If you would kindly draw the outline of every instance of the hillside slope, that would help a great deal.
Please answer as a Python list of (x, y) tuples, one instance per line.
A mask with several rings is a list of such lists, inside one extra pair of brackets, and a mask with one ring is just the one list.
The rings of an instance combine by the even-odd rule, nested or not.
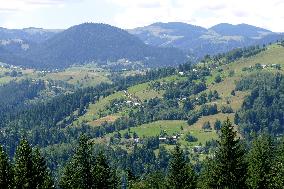
[[(216, 138), (218, 131), (213, 127), (217, 120), (224, 121), (228, 117), (233, 123), (235, 114), (242, 106), (245, 99), (250, 94), (250, 90), (236, 91), (236, 84), (244, 78), (252, 76), (256, 73), (280, 73), (284, 74), (284, 47), (277, 45), (271, 45), (265, 50), (253, 56), (217, 66), (213, 59), (207, 62), (207, 66), (212, 69), (211, 73), (205, 79), (207, 89), (195, 94), (189, 96), (177, 97), (172, 98), (166, 95), (171, 90), (174, 94), (175, 87), (167, 89), (167, 86), (172, 86), (181, 84), (185, 88), (187, 78), (191, 76), (184, 73), (184, 75), (178, 74), (171, 76), (133, 86), (128, 88), (127, 92), (118, 92), (107, 97), (96, 103), (90, 105), (85, 114), (72, 124), (74, 126), (83, 122), (93, 127), (99, 127), (102, 123), (106, 128), (118, 119), (125, 116), (131, 111), (135, 112), (139, 109), (139, 104), (142, 103), (145, 117), (147, 117), (150, 110), (147, 110), (147, 101), (156, 105), (152, 108), (161, 113), (154, 113), (153, 117), (157, 116), (162, 118), (155, 118), (149, 123), (135, 125), (130, 129), (130, 133), (136, 133), (142, 140), (144, 137), (157, 136), (162, 137), (161, 133), (167, 133), (167, 136), (172, 136), (177, 134), (181, 134), (180, 142), (186, 146), (193, 146), (200, 143), (204, 144), (212, 139)], [(217, 105), (217, 111), (212, 114), (203, 114), (194, 121), (188, 125), (190, 119), (196, 113), (207, 107), (213, 106)], [(194, 107), (185, 118), (179, 119), (179, 108), (182, 113), (186, 102), (195, 103)], [(104, 139), (98, 139), (98, 142), (109, 142), (116, 134), (114, 132), (105, 136)], [(185, 136), (190, 133), (199, 140), (196, 142), (187, 142)], [(210, 92), (216, 91), (218, 98), (209, 101)], [(174, 110), (171, 106), (164, 104), (164, 100), (168, 103), (177, 103), (180, 105), (174, 105)], [(209, 122), (212, 129), (203, 129), (204, 125)], [(221, 76), (221, 82), (215, 82), (214, 79), (217, 75)], [(121, 130), (121, 135), (127, 135), (128, 129)], [(130, 102), (138, 105), (125, 104), (122, 102)], [(276, 69), (275, 65), (279, 65), (280, 69)], [(169, 115), (162, 116), (166, 111)], [(255, 68), (262, 64), (262, 68)], [(196, 66), (202, 68), (203, 64)], [(167, 98), (171, 99), (167, 102)]]

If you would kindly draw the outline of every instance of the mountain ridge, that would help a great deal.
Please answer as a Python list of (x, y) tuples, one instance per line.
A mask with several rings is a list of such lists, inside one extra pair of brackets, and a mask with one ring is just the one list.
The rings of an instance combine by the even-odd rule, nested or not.
[[(142, 66), (150, 67), (176, 65), (184, 63), (186, 60), (197, 61), (207, 54), (213, 55), (226, 52), (233, 49), (256, 45), (263, 45), (284, 38), (284, 34), (272, 32), (266, 29), (246, 24), (242, 24), (234, 25), (226, 23), (221, 23), (207, 29), (202, 27), (180, 22), (169, 22), (167, 23), (157, 22), (150, 25), (130, 30), (124, 30), (107, 24), (87, 23), (73, 26), (65, 30), (53, 30), (31, 27), (22, 29), (12, 29), (0, 28), (0, 43), (1, 51), (0, 61), (11, 64), (44, 68), (51, 67), (62, 68), (76, 63), (81, 64), (94, 61), (100, 63), (105, 66), (112, 62), (121, 61), (130, 65), (134, 62), (139, 65), (142, 61)], [(91, 26), (95, 28), (89, 28), (85, 26)], [(96, 28), (98, 26), (102, 28)]]
[[(100, 64), (106, 65), (110, 62), (115, 62), (121, 59), (132, 62), (141, 61), (144, 65), (151, 66), (177, 65), (184, 62), (186, 58), (185, 54), (180, 50), (171, 48), (162, 48), (149, 46), (145, 44), (138, 38), (119, 28), (105, 24), (85, 23), (79, 25), (73, 26), (36, 45), (36, 48), (32, 48), (19, 55), (25, 59), (23, 59), (24, 64), (29, 66), (41, 68), (62, 68), (70, 66), (74, 64), (82, 64), (95, 61)], [(17, 61), (17, 64), (23, 64), (23, 63)]]
[(226, 52), (235, 48), (240, 48), (248, 46), (268, 44), (269, 43), (284, 38), (284, 33), (279, 33), (273, 32), (269, 30), (254, 26), (246, 24), (239, 24), (235, 25), (226, 23), (221, 23), (211, 27), (207, 29), (207, 28), (202, 27), (180, 22), (173, 22), (163, 23), (159, 22), (143, 27), (138, 27), (127, 31), (134, 35), (135, 35), (148, 44), (155, 46), (169, 47), (169, 46), (173, 47), (178, 48), (186, 52), (196, 55), (197, 58), (201, 58), (207, 54), (215, 54), (222, 53)]

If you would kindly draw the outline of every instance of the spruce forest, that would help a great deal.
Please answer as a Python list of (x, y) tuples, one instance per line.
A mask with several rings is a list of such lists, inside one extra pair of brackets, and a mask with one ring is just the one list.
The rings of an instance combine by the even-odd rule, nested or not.
[[(0, 3), (0, 13), (5, 21), (0, 23), (0, 189), (284, 189), (284, 33), (271, 31), (266, 28), (282, 28), (272, 22), (264, 28), (246, 24), (233, 24), (223, 23), (216, 13), (224, 9), (228, 18), (234, 20), (228, 12), (234, 12), (228, 3), (203, 7), (204, 12), (192, 14), (192, 24), (180, 22), (175, 16), (174, 22), (156, 22), (146, 26), (129, 29), (122, 29), (113, 21), (121, 19), (100, 13), (105, 7), (112, 6), (112, 14), (129, 6), (151, 15), (149, 11), (166, 5), (157, 0), (157, 5), (146, 2), (142, 6), (135, 0), (115, 6), (117, 2), (113, 0), (99, 2), (56, 1), (46, 0), (24, 1), (14, 0), (23, 7), (18, 9), (6, 2)], [(37, 25), (38, 20), (51, 28), (59, 28), (55, 23), (67, 29), (47, 29), (31, 27), (22, 29), (8, 29), (5, 24), (17, 18), (23, 22), (16, 28), (29, 24), (31, 14), (35, 19), (33, 24)], [(95, 23), (91, 22), (75, 25), (80, 16), (85, 15), (84, 19), (93, 20), (92, 15), (97, 15), (95, 22), (99, 14), (112, 24)], [(178, 4), (169, 3), (168, 12), (187, 9), (194, 11), (196, 6), (190, 7), (182, 0)], [(67, 23), (63, 16), (70, 16), (67, 28), (60, 19), (51, 21), (51, 15), (61, 9), (62, 20)], [(219, 22), (203, 27), (202, 21), (209, 15)], [(79, 11), (82, 8), (87, 11), (73, 20), (69, 11), (75, 9)], [(247, 13), (241, 16), (239, 11), (236, 19), (241, 23), (242, 17), (252, 18)], [(130, 17), (122, 17), (124, 25), (128, 27)], [(17, 17), (16, 12), (27, 15), (27, 17)], [(139, 19), (132, 16), (133, 21), (140, 25)], [(96, 7), (90, 14), (87, 10), (91, 7)], [(130, 13), (137, 16), (138, 10)], [(284, 4), (278, 2), (279, 8)], [(215, 15), (209, 14), (213, 9)]]

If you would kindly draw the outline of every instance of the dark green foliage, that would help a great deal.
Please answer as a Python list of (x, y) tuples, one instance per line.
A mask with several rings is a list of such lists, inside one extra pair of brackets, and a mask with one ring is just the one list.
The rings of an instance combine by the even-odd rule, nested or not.
[(89, 189), (94, 188), (98, 189), (111, 188), (116, 188), (118, 183), (117, 181), (116, 174), (109, 166), (104, 155), (101, 153), (95, 158), (93, 157), (92, 146), (90, 142), (89, 144), (89, 139), (85, 135), (81, 135), (78, 146), (74, 155), (64, 168), (63, 174), (60, 180), (60, 187), (64, 189), (65, 188), (84, 188)]
[(211, 125), (209, 121), (208, 121), (204, 123), (202, 127), (202, 129), (207, 130), (211, 130), (212, 129)]
[[(33, 145), (38, 145), (42, 147), (53, 144), (70, 141), (75, 138), (79, 137), (80, 132), (91, 130), (91, 128), (85, 125), (64, 131), (58, 128), (62, 127), (63, 128), (73, 122), (76, 117), (74, 116), (70, 116), (69, 121), (61, 121), (70, 115), (80, 107), (86, 107), (89, 103), (94, 101), (102, 95), (111, 94), (110, 85), (102, 84), (94, 88), (79, 89), (72, 93), (59, 95), (51, 99), (47, 99), (45, 102), (41, 102), (28, 104), (24, 101), (20, 101), (19, 104), (24, 104), (21, 108), (16, 106), (10, 109), (0, 109), (4, 115), (1, 120), (3, 123), (1, 126), (6, 129), (5, 134), (0, 133), (0, 142), (7, 146), (10, 157), (14, 152), (18, 139), (23, 135), (27, 136), (31, 141)], [(29, 93), (29, 89), (22, 89), (21, 95), (23, 93)], [(11, 99), (13, 99), (13, 95), (11, 95)], [(96, 132), (92, 132), (90, 133), (96, 134)]]
[(1, 95), (0, 104), (0, 109), (1, 123), (5, 122), (6, 117), (12, 117), (19, 111), (26, 107), (27, 101), (39, 96), (39, 92), (45, 89), (44, 81), (41, 80), (37, 81), (28, 80), (24, 80), (19, 82), (12, 81), (7, 84), (0, 86), (0, 97)]
[(18, 188), (27, 188), (25, 189), (35, 188), (36, 184), (35, 182), (34, 175), (33, 170), (34, 172), (33, 166), (33, 162), (32, 149), (28, 143), (25, 139), (21, 141), (17, 149), (15, 157), (15, 169), (14, 167), (15, 175), (15, 187)]
[(204, 104), (206, 105), (202, 105), (199, 111), (202, 116), (204, 116), (213, 115), (218, 113), (217, 105), (216, 104), (210, 105)]
[(63, 175), (60, 181), (60, 187), (64, 189), (65, 188), (84, 188), (89, 189), (93, 188), (95, 184), (94, 182), (93, 175), (92, 171), (94, 162), (92, 155), (91, 146), (89, 142), (88, 144), (88, 138), (84, 135), (83, 134), (80, 138), (79, 142), (78, 147), (76, 150), (75, 154), (65, 167)]
[(192, 125), (197, 122), (200, 116), (201, 115), (197, 112), (191, 112), (190, 117), (189, 115), (188, 122), (187, 120), (188, 125)]
[(189, 165), (185, 158), (183, 151), (182, 151), (178, 145), (177, 145), (174, 150), (172, 154), (172, 157), (169, 165), (167, 179), (168, 187), (175, 189), (183, 189), (187, 188), (188, 189), (192, 189), (196, 188), (196, 180), (197, 178), (193, 169), (191, 165)]
[(39, 151), (37, 150), (33, 153), (32, 149), (27, 141), (28, 140), (22, 139), (17, 149), (15, 157), (14, 174), (14, 183), (16, 188), (28, 189), (35, 188), (39, 188), (48, 189), (53, 188), (53, 183), (51, 178), (48, 172), (44, 158), (40, 155)]
[(214, 115), (218, 113), (217, 105), (216, 104), (210, 105), (205, 104), (203, 105), (202, 105), (199, 111), (193, 111), (189, 112), (189, 115), (187, 123), (190, 125), (191, 125), (197, 122), (200, 117), (203, 116)]
[(217, 91), (215, 89), (212, 93), (211, 89), (208, 94), (208, 101), (211, 102), (219, 99), (219, 95)]
[(189, 142), (197, 142), (198, 140), (199, 139), (195, 137), (189, 133), (185, 136), (185, 140)]
[(284, 101), (284, 94), (283, 90), (284, 84), (283, 76), (279, 73), (275, 74), (267, 73), (260, 73), (243, 79), (238, 83), (236, 89), (239, 90), (246, 90), (251, 89), (252, 91), (250, 95), (244, 100), (241, 110), (236, 113), (235, 123), (239, 125), (243, 134), (249, 139), (251, 132), (267, 132), (273, 135), (277, 135), (282, 134), (284, 130), (283, 125), (284, 127), (284, 111), (282, 105)]
[(221, 128), (222, 124), (220, 120), (216, 120), (214, 124), (214, 130), (218, 130), (217, 131), (221, 130)]
[(275, 161), (274, 161), (271, 169), (271, 173), (270, 188), (279, 189), (284, 188), (284, 137), (282, 137), (279, 144), (278, 145), (276, 149), (276, 154)]
[(1, 144), (0, 146), (0, 188), (3, 189), (9, 189), (13, 188), (13, 174), (12, 167), (9, 160), (8, 156), (4, 150)]
[(247, 184), (249, 188), (259, 189), (268, 188), (272, 188), (273, 183), (272, 168), (273, 166), (277, 166), (277, 163), (275, 161), (275, 145), (271, 137), (270, 137), (266, 135), (262, 135), (252, 141), (252, 148), (249, 153), (248, 156), (248, 165)]
[(222, 78), (219, 74), (215, 76), (214, 81), (216, 83), (220, 83), (222, 80)]
[(98, 153), (100, 154), (96, 157), (95, 165), (93, 169), (93, 173), (94, 177), (95, 188), (100, 189), (113, 189), (118, 187), (118, 179), (117, 179), (115, 171), (110, 168), (106, 159), (105, 155), (102, 154), (102, 153)]
[(201, 185), (205, 188), (246, 188), (245, 182), (246, 174), (246, 166), (244, 157), (245, 151), (239, 139), (236, 139), (236, 132), (233, 127), (228, 118), (223, 124), (221, 131), (220, 139), (218, 147), (213, 159), (209, 160), (208, 164), (205, 167), (203, 171), (203, 175), (201, 179), (202, 184)]
[(54, 185), (51, 175), (48, 170), (44, 157), (40, 154), (39, 149), (36, 149), (33, 153), (33, 164), (34, 176), (34, 180), (35, 180), (37, 185), (36, 188), (46, 189), (50, 189), (55, 188)]
[(140, 179), (136, 179), (128, 188), (131, 189), (166, 189), (167, 187), (166, 183), (165, 182), (165, 175), (161, 172), (155, 172), (151, 173), (144, 178), (139, 180)]
[(193, 109), (194, 107), (193, 103), (188, 99), (187, 98), (183, 105), (183, 109), (186, 113), (187, 112)]

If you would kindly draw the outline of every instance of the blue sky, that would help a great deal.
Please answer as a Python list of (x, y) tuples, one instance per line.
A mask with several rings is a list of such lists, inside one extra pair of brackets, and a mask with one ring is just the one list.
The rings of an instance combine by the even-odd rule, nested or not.
[(234, 24), (245, 23), (250, 24), (269, 29), (273, 31), (280, 32), (284, 32), (284, 0), (0, 0), (0, 27), (14, 28), (35, 27), (64, 29), (74, 25), (86, 22), (93, 22), (106, 23), (126, 29), (141, 26), (148, 25), (154, 22), (173, 22), (171, 21), (184, 22), (202, 26), (207, 28), (219, 23), (230, 23)]

